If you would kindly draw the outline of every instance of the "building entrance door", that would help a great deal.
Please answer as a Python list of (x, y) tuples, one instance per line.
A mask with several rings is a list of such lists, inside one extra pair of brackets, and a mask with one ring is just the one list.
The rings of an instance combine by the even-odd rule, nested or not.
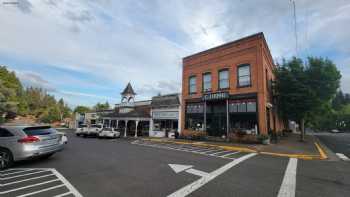
[(227, 122), (226, 113), (226, 102), (216, 101), (218, 102), (213, 102), (207, 103), (206, 113), (206, 129), (209, 136), (214, 136), (221, 137), (222, 135), (226, 135), (227, 131), (226, 129), (227, 125), (226, 120)]

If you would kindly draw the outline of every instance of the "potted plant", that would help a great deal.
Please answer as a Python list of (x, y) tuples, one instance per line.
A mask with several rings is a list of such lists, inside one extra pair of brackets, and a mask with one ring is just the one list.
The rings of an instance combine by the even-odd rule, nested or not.
[(264, 134), (260, 134), (259, 136), (258, 134), (258, 139), (262, 144), (266, 145), (270, 144), (270, 139), (268, 135)]

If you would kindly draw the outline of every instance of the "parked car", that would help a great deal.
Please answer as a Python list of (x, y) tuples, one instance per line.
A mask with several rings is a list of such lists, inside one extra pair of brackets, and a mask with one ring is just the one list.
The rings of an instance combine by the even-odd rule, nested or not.
[(120, 133), (119, 131), (115, 131), (114, 128), (103, 128), (101, 132), (100, 132), (98, 137), (101, 138), (115, 138), (120, 137)]
[(84, 124), (80, 124), (82, 125), (78, 125), (80, 126), (76, 129), (75, 134), (78, 136), (82, 135), (83, 131), (84, 133), (84, 128), (85, 128), (88, 126)]
[(61, 135), (61, 139), (60, 143), (63, 144), (67, 144), (68, 143), (68, 139), (67, 135), (63, 132), (59, 132), (59, 131), (57, 132)]
[(13, 163), (15, 161), (25, 160), (38, 157), (49, 157), (55, 153), (62, 150), (63, 146), (60, 142), (62, 136), (54, 129), (49, 126), (0, 126), (0, 169), (4, 169), (10, 167)]
[(97, 124), (93, 125), (83, 128), (83, 132), (80, 134), (85, 137), (89, 136), (93, 136), (98, 137), (98, 134), (102, 131), (103, 127), (103, 125), (101, 124)]
[(329, 132), (334, 133), (341, 133), (341, 131), (337, 129), (333, 129)]

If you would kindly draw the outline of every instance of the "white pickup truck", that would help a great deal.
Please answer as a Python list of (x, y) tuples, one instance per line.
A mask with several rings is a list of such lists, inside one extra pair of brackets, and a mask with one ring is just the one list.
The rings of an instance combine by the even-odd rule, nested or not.
[(96, 124), (94, 125), (93, 125), (83, 128), (83, 130), (81, 134), (84, 137), (91, 136), (95, 136), (96, 138), (103, 129), (103, 125), (101, 124)]

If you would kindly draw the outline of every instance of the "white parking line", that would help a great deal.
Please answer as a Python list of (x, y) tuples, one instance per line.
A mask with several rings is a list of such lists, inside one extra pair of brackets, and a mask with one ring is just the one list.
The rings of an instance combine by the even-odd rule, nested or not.
[[(52, 190), (57, 188), (64, 187), (67, 189), (60, 194), (57, 194), (57, 197), (61, 197), (69, 195), (73, 195), (76, 197), (82, 197), (82, 195), (55, 169), (49, 168), (42, 168), (20, 169), (15, 168), (7, 172), (14, 172), (14, 170), (21, 170), (22, 174), (17, 175), (19, 172), (14, 176), (3, 178), (0, 180), (5, 180), (3, 184), (0, 184), (0, 187), (11, 185), (11, 189), (4, 191), (0, 192), (0, 197), (3, 194), (9, 194), (12, 196), (18, 196), (20, 191), (20, 197), (30, 196)], [(34, 180), (34, 182), (29, 183), (20, 185), (16, 187), (16, 184), (22, 183), (24, 182), (31, 181)], [(10, 180), (14, 178), (20, 178), (16, 180), (11, 182), (5, 182)], [(46, 179), (42, 180), (41, 179), (46, 177), (52, 177), (50, 181)], [(38, 172), (26, 173), (33, 170), (39, 170)], [(33, 191), (36, 186), (41, 186), (41, 188)], [(32, 175), (37, 174), (32, 177), (26, 177), (24, 176)], [(39, 173), (46, 172), (50, 174), (39, 174)]]
[(251, 153), (247, 155), (245, 155), (243, 156), (234, 160), (214, 171), (210, 173), (208, 174), (210, 175), (205, 176), (182, 188), (167, 196), (170, 197), (182, 197), (186, 196), (190, 194), (204, 185), (218, 176), (222, 174), (231, 168), (244, 161), (256, 155), (258, 153)]
[(223, 157), (227, 158), (227, 156), (233, 155), (238, 153), (240, 152), (231, 152), (233, 153), (224, 154), (226, 155), (222, 155), (219, 157)]
[(225, 153), (230, 152), (232, 151), (228, 150), (225, 150), (227, 151), (221, 151), (210, 154), (208, 155), (213, 156), (217, 156), (217, 154)]
[(54, 176), (54, 174), (50, 174), (41, 176), (37, 177), (34, 177), (22, 180), (12, 182), (8, 183), (2, 184), (2, 186), (5, 186), (19, 183), (32, 180), (38, 179), (50, 176)]
[(350, 159), (345, 155), (341, 153), (336, 153), (337, 156), (344, 161), (350, 161)]
[(10, 173), (2, 174), (1, 175), (1, 176), (5, 176), (10, 175), (21, 173), (29, 171), (33, 171), (35, 169), (28, 169), (20, 171)]
[(61, 197), (66, 196), (72, 194), (71, 192), (68, 192), (54, 196), (55, 197)]
[(59, 173), (58, 172), (56, 169), (52, 169), (52, 171), (66, 186), (74, 195), (76, 197), (82, 197), (82, 195), (77, 191), (73, 185), (72, 185)]
[(59, 185), (47, 188), (33, 192), (29, 193), (27, 193), (16, 197), (21, 197), (32, 196), (32, 195), (40, 193), (51, 190), (58, 188), (63, 187), (66, 185), (62, 184), (60, 185)]
[(299, 161), (295, 158), (290, 158), (285, 173), (278, 195), (278, 197), (295, 197), (296, 181), (297, 161)]
[(10, 177), (0, 178), (0, 180), (7, 180), (20, 177), (31, 175), (41, 173), (46, 172), (48, 171), (39, 171), (37, 172), (30, 173), (19, 175), (18, 175)]
[(53, 179), (53, 180), (42, 182), (26, 186), (13, 189), (1, 192), (0, 193), (0, 194), (4, 194), (16, 191), (21, 190), (28, 188), (37, 186), (47, 184), (52, 182), (59, 181), (59, 179)]

